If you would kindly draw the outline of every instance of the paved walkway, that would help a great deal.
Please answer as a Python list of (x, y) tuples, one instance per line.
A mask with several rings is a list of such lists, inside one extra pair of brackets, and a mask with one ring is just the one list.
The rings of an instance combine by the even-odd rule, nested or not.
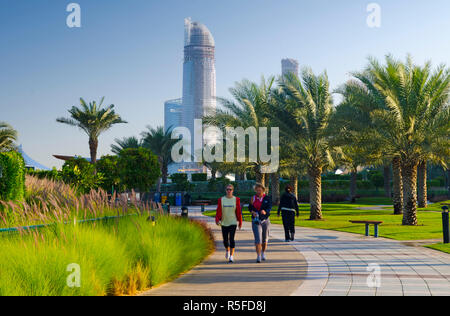
[[(238, 234), (240, 252), (236, 254), (237, 262), (233, 265), (229, 265), (224, 262), (222, 245), (218, 244), (218, 250), (206, 262), (175, 281), (146, 293), (148, 295), (228, 295), (235, 296), (244, 295), (255, 295), (332, 296), (376, 296), (431, 295), (435, 296), (450, 295), (450, 255), (404, 242), (339, 232), (306, 228), (297, 228), (297, 242), (289, 244), (280, 241), (285, 236), (280, 225), (272, 225), (271, 232), (272, 239), (270, 247), (268, 262), (259, 265), (255, 264), (249, 224), (246, 222), (245, 231)], [(380, 278), (380, 287), (369, 287), (367, 281), (372, 272), (367, 270), (370, 265), (375, 265), (375, 270), (379, 266)], [(203, 220), (212, 221), (203, 217)]]
[(243, 231), (238, 231), (236, 238), (237, 244), (234, 265), (226, 262), (222, 238), (219, 228), (214, 223), (212, 218), (202, 216), (198, 211), (194, 213), (190, 207), (190, 215), (202, 220), (209, 222), (214, 231), (217, 243), (217, 251), (203, 263), (173, 282), (163, 285), (145, 293), (146, 296), (264, 296), (286, 296), (297, 290), (306, 277), (307, 265), (303, 256), (294, 247), (273, 239), (270, 245), (270, 252), (268, 252), (268, 261), (256, 265), (256, 254), (254, 248), (253, 234), (249, 223), (244, 223)]

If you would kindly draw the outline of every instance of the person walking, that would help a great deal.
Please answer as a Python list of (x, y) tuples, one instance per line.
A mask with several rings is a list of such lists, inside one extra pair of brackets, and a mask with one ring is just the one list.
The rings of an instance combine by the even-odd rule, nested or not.
[(272, 201), (270, 197), (265, 194), (266, 189), (262, 184), (258, 183), (255, 186), (255, 196), (253, 196), (249, 205), (249, 210), (252, 215), (252, 228), (254, 236), (255, 241), (255, 245), (257, 256), (256, 262), (259, 263), (266, 260), (266, 249), (267, 251), (270, 223), (270, 214), (272, 207)]
[(287, 185), (285, 189), (285, 193), (281, 196), (280, 204), (278, 210), (278, 215), (279, 217), (281, 212), (282, 218), (285, 234), (285, 238), (286, 242), (295, 241), (295, 216), (299, 217), (299, 210), (298, 203), (297, 199), (293, 193), (294, 190), (292, 185)]
[(235, 236), (237, 228), (242, 229), (242, 212), (240, 200), (239, 198), (234, 196), (234, 186), (230, 184), (226, 188), (226, 195), (219, 199), (217, 208), (216, 212), (216, 216), (215, 220), (217, 225), (221, 225), (224, 246), (226, 250), (226, 258), (230, 263), (234, 263), (235, 245)]

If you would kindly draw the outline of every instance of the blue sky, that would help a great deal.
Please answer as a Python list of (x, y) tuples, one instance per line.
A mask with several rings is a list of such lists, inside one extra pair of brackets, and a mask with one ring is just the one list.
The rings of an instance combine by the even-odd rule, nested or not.
[[(216, 41), (217, 95), (228, 97), (228, 88), (243, 78), (259, 81), (262, 76), (279, 75), (282, 57), (297, 58), (303, 66), (311, 66), (316, 73), (327, 69), (333, 88), (349, 79), (349, 72), (363, 68), (369, 55), (381, 58), (388, 52), (403, 59), (409, 52), (418, 64), (431, 59), (435, 65), (442, 63), (450, 64), (449, 16), (450, 4), (449, 0), (393, 0), (373, 1), (351, 0), (330, 1), (280, 0), (78, 0), (0, 0), (0, 121), (7, 121), (19, 131), (21, 143), (28, 154), (48, 167), (61, 165), (51, 154), (88, 155), (87, 137), (77, 129), (56, 123), (55, 119), (66, 114), (71, 105), (78, 105), (78, 99), (96, 100), (105, 95), (107, 104), (114, 103), (118, 111), (130, 124), (115, 127), (100, 138), (99, 155), (108, 154), (114, 138), (137, 135), (148, 125), (163, 125), (163, 101), (181, 96), (184, 23), (185, 16), (203, 23), (212, 31)], [(66, 24), (66, 7), (71, 1), (81, 5), (82, 27), (69, 29)], [(366, 7), (370, 2), (377, 2), (381, 7), (381, 28), (369, 28), (366, 23), (367, 16)]]

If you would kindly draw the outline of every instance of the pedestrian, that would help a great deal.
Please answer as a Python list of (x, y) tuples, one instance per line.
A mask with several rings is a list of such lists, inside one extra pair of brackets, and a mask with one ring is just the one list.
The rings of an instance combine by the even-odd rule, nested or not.
[(270, 223), (270, 214), (272, 207), (272, 202), (271, 197), (265, 194), (266, 190), (263, 184), (257, 183), (255, 186), (255, 196), (253, 196), (249, 205), (249, 210), (252, 215), (252, 228), (254, 235), (256, 252), (257, 254), (257, 263), (261, 263), (261, 261), (266, 261), (266, 251), (267, 251)]
[(242, 229), (242, 212), (240, 200), (239, 198), (234, 196), (234, 186), (230, 184), (226, 188), (226, 195), (219, 199), (216, 214), (216, 224), (221, 226), (224, 246), (226, 250), (226, 258), (230, 263), (234, 263), (235, 245), (235, 236), (237, 228)]
[(282, 219), (285, 233), (285, 238), (286, 242), (295, 241), (295, 216), (299, 217), (299, 211), (298, 202), (296, 196), (293, 194), (294, 190), (292, 185), (287, 185), (285, 189), (285, 193), (281, 196), (280, 204), (278, 210), (278, 216), (282, 215)]

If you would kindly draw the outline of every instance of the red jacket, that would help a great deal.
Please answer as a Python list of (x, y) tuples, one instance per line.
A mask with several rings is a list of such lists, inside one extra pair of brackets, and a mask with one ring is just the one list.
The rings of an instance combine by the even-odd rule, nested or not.
[[(237, 196), (236, 199), (236, 217), (239, 224), (241, 227), (243, 219), (242, 218), (242, 210), (240, 202), (240, 200)], [(218, 204), (216, 212), (216, 216), (215, 220), (218, 225), (222, 218), (222, 199), (221, 197), (218, 201)]]

